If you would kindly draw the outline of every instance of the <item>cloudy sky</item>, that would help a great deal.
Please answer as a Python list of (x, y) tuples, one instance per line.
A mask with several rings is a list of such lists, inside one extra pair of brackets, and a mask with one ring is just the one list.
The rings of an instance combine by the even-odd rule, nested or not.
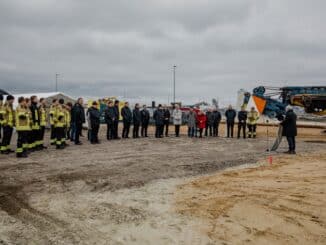
[(326, 1), (322, 0), (170, 0), (27, 0), (0, 0), (0, 87), (14, 93), (45, 91), (55, 91), (55, 74), (59, 73), (59, 90), (75, 96), (82, 95), (92, 96), (123, 95), (127, 97), (146, 97), (164, 102), (172, 99), (173, 65), (177, 64), (176, 77), (177, 84), (176, 91), (178, 100), (193, 102), (206, 98), (218, 97), (224, 103), (232, 102), (239, 88), (251, 89), (261, 84), (272, 86), (297, 85), (326, 85)]

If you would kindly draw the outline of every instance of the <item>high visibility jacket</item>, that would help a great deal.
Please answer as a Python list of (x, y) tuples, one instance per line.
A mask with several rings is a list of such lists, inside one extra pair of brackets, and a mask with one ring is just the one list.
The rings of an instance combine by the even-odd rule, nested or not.
[(250, 111), (249, 113), (248, 111), (247, 122), (250, 125), (256, 125), (259, 118), (259, 115), (257, 111)]
[(30, 116), (28, 111), (26, 107), (23, 107), (19, 105), (16, 109), (15, 118), (16, 116), (16, 130), (19, 131), (29, 131), (30, 129)]
[(0, 106), (0, 125), (4, 125), (5, 123), (5, 118), (6, 110), (4, 104), (1, 103)]
[(56, 107), (58, 106), (54, 105), (51, 105), (49, 114), (50, 116), (50, 124), (53, 125), (55, 124), (55, 119)]
[(54, 118), (54, 122), (55, 122), (54, 126), (57, 127), (64, 127), (66, 125), (65, 118), (66, 118), (65, 113), (65, 109), (61, 106), (63, 105), (58, 105), (56, 108)]
[(3, 115), (3, 119), (1, 124), (4, 126), (7, 126), (14, 127), (15, 121), (13, 120), (15, 120), (14, 116), (14, 112), (13, 108), (9, 104), (5, 104), (3, 109), (4, 113), (1, 115)]
[(40, 121), (38, 109), (36, 105), (32, 104), (31, 108), (32, 116), (32, 128), (33, 130), (37, 130), (40, 129)]
[(32, 123), (33, 125), (32, 120), (32, 113), (30, 109), (31, 108), (27, 106), (25, 109), (26, 109), (29, 117), (29, 126), (28, 131), (31, 131), (32, 129)]
[(71, 115), (69, 110), (65, 109), (65, 119), (66, 127), (70, 127), (71, 119)]
[(47, 122), (47, 118), (46, 109), (42, 106), (40, 106), (39, 109), (40, 122), (40, 126), (44, 127), (45, 125), (46, 127)]

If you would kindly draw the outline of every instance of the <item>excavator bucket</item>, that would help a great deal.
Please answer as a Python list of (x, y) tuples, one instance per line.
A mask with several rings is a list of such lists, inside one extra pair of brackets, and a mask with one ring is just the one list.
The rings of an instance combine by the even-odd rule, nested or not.
[(253, 94), (253, 99), (256, 105), (257, 109), (261, 115), (262, 114), (263, 114), (264, 109), (265, 109), (266, 104), (266, 100), (261, 98), (254, 95)]

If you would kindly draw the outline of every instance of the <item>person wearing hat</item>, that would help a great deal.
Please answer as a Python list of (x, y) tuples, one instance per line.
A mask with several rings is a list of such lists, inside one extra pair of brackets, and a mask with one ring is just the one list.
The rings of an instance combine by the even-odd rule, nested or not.
[(247, 115), (247, 111), (246, 111), (244, 106), (242, 106), (241, 109), (242, 110), (238, 112), (238, 129), (237, 136), (238, 140), (240, 138), (241, 130), (243, 131), (243, 137), (245, 140), (246, 136), (246, 129)]
[(247, 122), (248, 128), (248, 138), (256, 138), (256, 132), (257, 122), (259, 118), (259, 114), (258, 113), (255, 109), (253, 106), (248, 114), (248, 118)]
[(4, 118), (5, 111), (4, 109), (3, 100), (3, 96), (4, 95), (0, 94), (0, 141), (2, 137), (2, 126)]
[(99, 142), (98, 138), (98, 134), (100, 126), (100, 112), (98, 108), (98, 104), (97, 101), (93, 101), (92, 104), (91, 108), (89, 108), (88, 113), (89, 124), (90, 134), (90, 140), (91, 144), (98, 144)]
[(1, 153), (4, 154), (8, 154), (12, 152), (13, 152), (10, 148), (10, 144), (12, 136), (14, 124), (15, 117), (14, 114), (13, 104), (14, 100), (14, 96), (10, 95), (8, 95), (6, 101), (4, 105), (4, 111), (2, 123), (3, 131), (3, 135), (2, 142), (0, 148)]
[(286, 137), (288, 142), (288, 145), (289, 149), (284, 153), (292, 154), (296, 154), (296, 150), (295, 152), (296, 146), (295, 138), (297, 135), (297, 126), (296, 124), (297, 116), (293, 110), (292, 106), (288, 105), (286, 108), (286, 114), (284, 119), (281, 123), (282, 127), (283, 125), (283, 130), (282, 135)]
[(64, 129), (66, 124), (65, 121), (65, 111), (63, 107), (64, 107), (64, 99), (59, 99), (59, 103), (56, 108), (54, 119), (55, 124), (56, 140), (56, 149), (63, 149), (65, 146), (65, 134)]

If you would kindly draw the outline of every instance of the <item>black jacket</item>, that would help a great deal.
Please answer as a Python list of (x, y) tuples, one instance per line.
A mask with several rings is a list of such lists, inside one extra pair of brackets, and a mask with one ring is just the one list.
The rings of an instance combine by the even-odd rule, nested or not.
[(114, 108), (113, 112), (114, 110), (114, 121), (119, 121), (120, 116), (119, 107), (118, 105), (114, 105), (113, 109)]
[(133, 111), (133, 124), (135, 125), (139, 125), (141, 122), (141, 114), (139, 108), (135, 108)]
[(164, 109), (163, 112), (164, 117), (164, 121), (170, 121), (170, 117), (171, 117), (169, 109)]
[(113, 122), (115, 119), (115, 108), (113, 107), (107, 107), (105, 111), (105, 122), (108, 124), (114, 123)]
[(163, 110), (157, 109), (154, 113), (153, 117), (155, 121), (155, 125), (158, 126), (162, 126), (164, 123), (164, 114)]
[(247, 111), (239, 111), (238, 114), (238, 121), (242, 123), (246, 123), (247, 119)]
[(81, 124), (85, 123), (85, 112), (83, 107), (78, 103), (76, 103), (73, 107), (71, 113), (71, 121), (72, 123)]
[(281, 124), (283, 126), (283, 130), (282, 134), (283, 136), (292, 137), (297, 136), (297, 127), (296, 123), (297, 117), (293, 110), (290, 110), (286, 112), (285, 118)]
[(100, 111), (96, 108), (91, 107), (90, 109), (89, 107), (88, 113), (91, 125), (91, 128), (98, 127), (100, 124)]
[(125, 107), (122, 108), (121, 113), (121, 114), (123, 118), (123, 122), (130, 123), (132, 122), (132, 113), (130, 109), (130, 108), (125, 106)]
[(218, 111), (214, 111), (212, 112), (214, 119), (214, 125), (219, 124), (221, 120), (221, 113)]
[(236, 111), (233, 109), (228, 109), (225, 113), (226, 118), (227, 122), (234, 122), (236, 115)]
[(207, 126), (213, 126), (214, 122), (214, 116), (212, 112), (208, 111), (207, 113), (206, 111), (206, 116), (207, 120), (206, 121)]
[(141, 117), (141, 123), (144, 124), (148, 124), (150, 119), (150, 114), (148, 110), (146, 109), (144, 109), (140, 111)]

